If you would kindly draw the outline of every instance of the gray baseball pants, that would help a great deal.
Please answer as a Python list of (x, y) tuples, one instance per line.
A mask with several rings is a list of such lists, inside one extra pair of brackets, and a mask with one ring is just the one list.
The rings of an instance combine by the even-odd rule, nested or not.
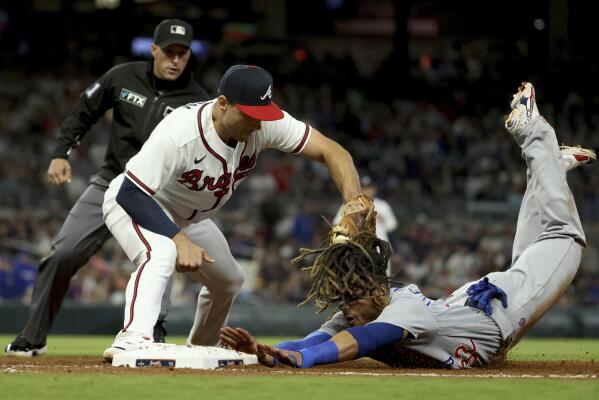
[[(498, 325), (508, 346), (513, 347), (524, 335), (561, 296), (572, 281), (578, 269), (586, 241), (574, 200), (567, 183), (565, 172), (554, 130), (541, 116), (530, 121), (522, 133), (516, 136), (516, 140), (522, 149), (522, 155), (527, 164), (527, 188), (521, 205), (513, 247), (513, 258), (511, 267), (506, 271), (487, 274), (489, 281), (506, 292), (508, 299), (508, 307), (504, 309), (499, 300), (492, 300), (493, 312), (492, 317)], [(447, 302), (465, 304), (467, 288), (476, 282), (469, 282), (457, 290), (449, 297)]]

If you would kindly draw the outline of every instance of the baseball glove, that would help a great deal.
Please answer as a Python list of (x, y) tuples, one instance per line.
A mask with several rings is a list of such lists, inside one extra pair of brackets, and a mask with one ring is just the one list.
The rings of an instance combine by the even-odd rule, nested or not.
[(359, 194), (349, 200), (343, 205), (339, 222), (332, 227), (329, 236), (330, 244), (336, 244), (345, 243), (350, 239), (354, 237), (359, 233), (364, 232), (375, 234), (376, 226), (376, 212), (374, 209), (374, 204), (372, 199), (362, 194)]

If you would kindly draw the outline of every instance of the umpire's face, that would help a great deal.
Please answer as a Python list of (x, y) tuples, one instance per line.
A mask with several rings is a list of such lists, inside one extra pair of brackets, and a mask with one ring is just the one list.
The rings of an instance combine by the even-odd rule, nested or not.
[(190, 48), (182, 45), (174, 44), (161, 48), (155, 44), (151, 44), (151, 51), (154, 59), (153, 64), (153, 72), (156, 77), (165, 80), (173, 81), (178, 79), (185, 69), (189, 60), (191, 52)]

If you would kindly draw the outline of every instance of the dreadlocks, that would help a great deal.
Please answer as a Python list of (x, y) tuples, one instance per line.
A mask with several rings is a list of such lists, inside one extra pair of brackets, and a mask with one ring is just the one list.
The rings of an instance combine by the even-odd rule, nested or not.
[(377, 238), (374, 234), (367, 232), (362, 232), (346, 242), (314, 250), (306, 249), (300, 249), (300, 255), (292, 260), (292, 264), (298, 264), (310, 256), (316, 257), (312, 265), (301, 269), (307, 272), (312, 285), (306, 298), (299, 306), (314, 300), (319, 313), (323, 311), (333, 303), (339, 303), (344, 296), (355, 296), (360, 293), (371, 293), (379, 284), (387, 282), (386, 272), (387, 262), (392, 252), (389, 243)]

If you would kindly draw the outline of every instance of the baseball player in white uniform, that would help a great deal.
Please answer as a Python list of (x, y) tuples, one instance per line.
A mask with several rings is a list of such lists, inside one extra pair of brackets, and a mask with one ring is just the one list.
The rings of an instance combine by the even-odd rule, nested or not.
[[(276, 348), (259, 344), (246, 330), (227, 327), (221, 330), (221, 341), (236, 349), (255, 353), (263, 363), (270, 365), (280, 362), (302, 368), (368, 356), (398, 367), (441, 367), (458, 369), (484, 366), (503, 357), (561, 296), (576, 274), (586, 242), (574, 201), (566, 180), (564, 165), (553, 128), (540, 116), (536, 106), (534, 87), (525, 82), (514, 97), (505, 125), (520, 146), (528, 168), (528, 183), (521, 207), (514, 244), (512, 265), (507, 271), (490, 273), (481, 280), (467, 283), (445, 299), (430, 300), (414, 285), (391, 289), (384, 273), (386, 259), (390, 253), (388, 244), (365, 233), (356, 237), (353, 243), (346, 244), (352, 254), (336, 267), (338, 271), (327, 270), (324, 278), (314, 280), (311, 292), (322, 309), (333, 303), (339, 303), (341, 310), (316, 331), (299, 341), (281, 343)], [(596, 160), (595, 152), (572, 146), (569, 150), (572, 167)]]
[(160, 311), (161, 298), (169, 278), (174, 271), (184, 272), (203, 285), (199, 296), (194, 324), (188, 338), (188, 345), (217, 345), (219, 338), (219, 329), (225, 324), (232, 304), (244, 281), (244, 271), (232, 256), (226, 239), (211, 219), (233, 194), (240, 184), (251, 172), (261, 151), (270, 148), (297, 154), (325, 164), (345, 200), (360, 194), (359, 178), (350, 154), (335, 142), (321, 134), (318, 130), (282, 111), (272, 100), (273, 81), (269, 72), (257, 66), (237, 65), (227, 70), (220, 83), (218, 97), (208, 102), (188, 104), (174, 111), (157, 126), (138, 154), (127, 163), (125, 172), (113, 180), (105, 196), (103, 208), (105, 223), (128, 256), (138, 267), (131, 277), (126, 290), (126, 303), (123, 327), (112, 345), (104, 353), (104, 358), (109, 361), (116, 352), (147, 347), (151, 344), (152, 330)]

